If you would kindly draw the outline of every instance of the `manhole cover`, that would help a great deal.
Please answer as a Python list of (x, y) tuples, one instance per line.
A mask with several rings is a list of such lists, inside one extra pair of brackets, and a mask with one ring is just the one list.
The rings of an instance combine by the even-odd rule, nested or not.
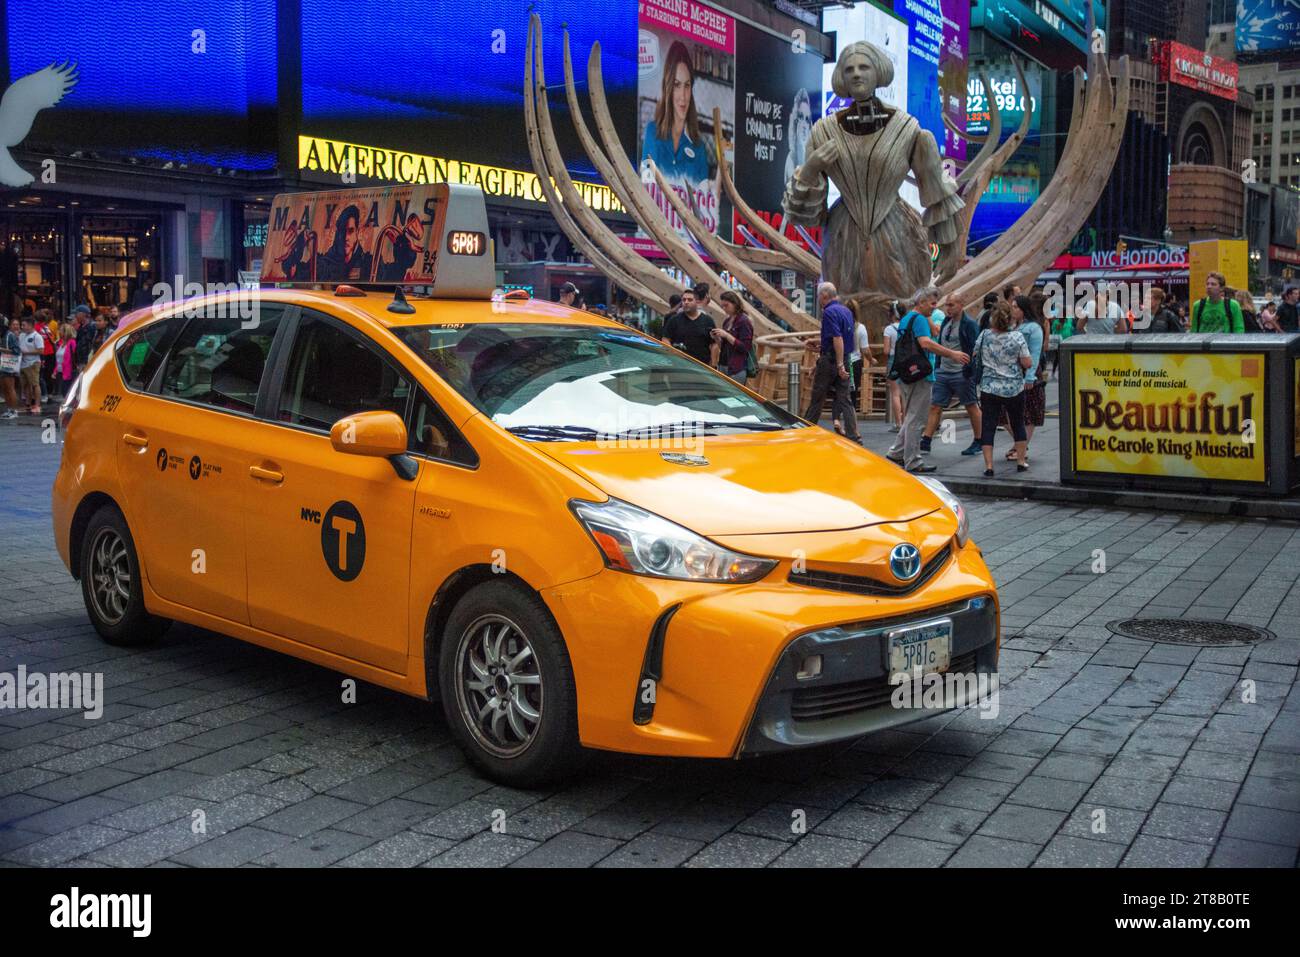
[(1156, 642), (1220, 646), (1252, 644), (1275, 637), (1270, 631), (1258, 627), (1222, 621), (1161, 618), (1136, 618), (1107, 623), (1107, 627), (1112, 633), (1125, 637)]

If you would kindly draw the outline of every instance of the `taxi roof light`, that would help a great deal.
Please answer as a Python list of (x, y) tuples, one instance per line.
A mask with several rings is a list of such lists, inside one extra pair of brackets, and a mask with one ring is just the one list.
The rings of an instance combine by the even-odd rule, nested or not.
[(432, 299), (490, 299), (496, 284), (495, 262), (482, 189), (464, 184), (438, 183), (367, 187), (280, 194), (273, 200), (261, 277), (263, 286), (329, 287), (339, 280), (347, 280), (334, 294), (340, 296), (363, 295), (362, 287), (420, 286), (428, 288)]

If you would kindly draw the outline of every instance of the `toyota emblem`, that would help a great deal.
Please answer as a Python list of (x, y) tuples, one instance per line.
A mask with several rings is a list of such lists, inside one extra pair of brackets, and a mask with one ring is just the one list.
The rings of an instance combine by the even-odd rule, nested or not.
[(893, 548), (890, 554), (890, 569), (895, 578), (904, 582), (911, 581), (919, 574), (921, 567), (921, 557), (918, 547), (909, 543), (900, 543)]

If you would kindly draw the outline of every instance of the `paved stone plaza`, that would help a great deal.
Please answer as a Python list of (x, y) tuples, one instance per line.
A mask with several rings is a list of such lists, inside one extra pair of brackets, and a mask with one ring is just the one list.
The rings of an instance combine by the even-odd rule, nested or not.
[[(6, 551), (0, 588), (0, 670), (103, 672), (108, 703), (99, 721), (72, 712), (0, 710), (0, 863), (23, 866), (567, 865), (630, 866), (1296, 866), (1300, 837), (1300, 527), (1282, 522), (1213, 520), (1135, 511), (970, 499), (973, 531), (998, 581), (1004, 609), (1000, 712), (994, 719), (968, 709), (833, 749), (739, 764), (598, 756), (587, 775), (563, 790), (533, 794), (494, 786), (465, 765), (436, 707), (361, 683), (356, 704), (341, 703), (340, 674), (180, 624), (155, 647), (136, 652), (107, 646), (91, 631), (77, 586), (56, 557), (49, 518), (49, 491), (59, 454), (31, 418), (0, 425), (0, 520)], [(1251, 646), (1204, 647), (1135, 641), (1111, 635), (1105, 623), (1134, 615), (1228, 619), (1272, 629), (1275, 639)], [(1098, 548), (1104, 551), (1105, 574), (1094, 574)]]

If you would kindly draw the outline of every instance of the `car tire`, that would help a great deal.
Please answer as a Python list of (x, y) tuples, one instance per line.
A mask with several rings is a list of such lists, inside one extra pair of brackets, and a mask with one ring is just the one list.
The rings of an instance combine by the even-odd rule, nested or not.
[(469, 590), (452, 609), (440, 645), (438, 675), (444, 712), (453, 737), (469, 759), (495, 781), (512, 787), (531, 788), (558, 781), (577, 772), (585, 759), (578, 735), (576, 688), (569, 656), (559, 629), (540, 599), (507, 582), (484, 582)]
[(142, 575), (133, 539), (124, 517), (116, 507), (104, 504), (95, 512), (87, 525), (80, 547), (80, 576), (84, 601), (91, 623), (106, 643), (117, 646), (136, 646), (148, 644), (158, 639), (172, 624), (171, 620), (153, 615), (144, 606)]

